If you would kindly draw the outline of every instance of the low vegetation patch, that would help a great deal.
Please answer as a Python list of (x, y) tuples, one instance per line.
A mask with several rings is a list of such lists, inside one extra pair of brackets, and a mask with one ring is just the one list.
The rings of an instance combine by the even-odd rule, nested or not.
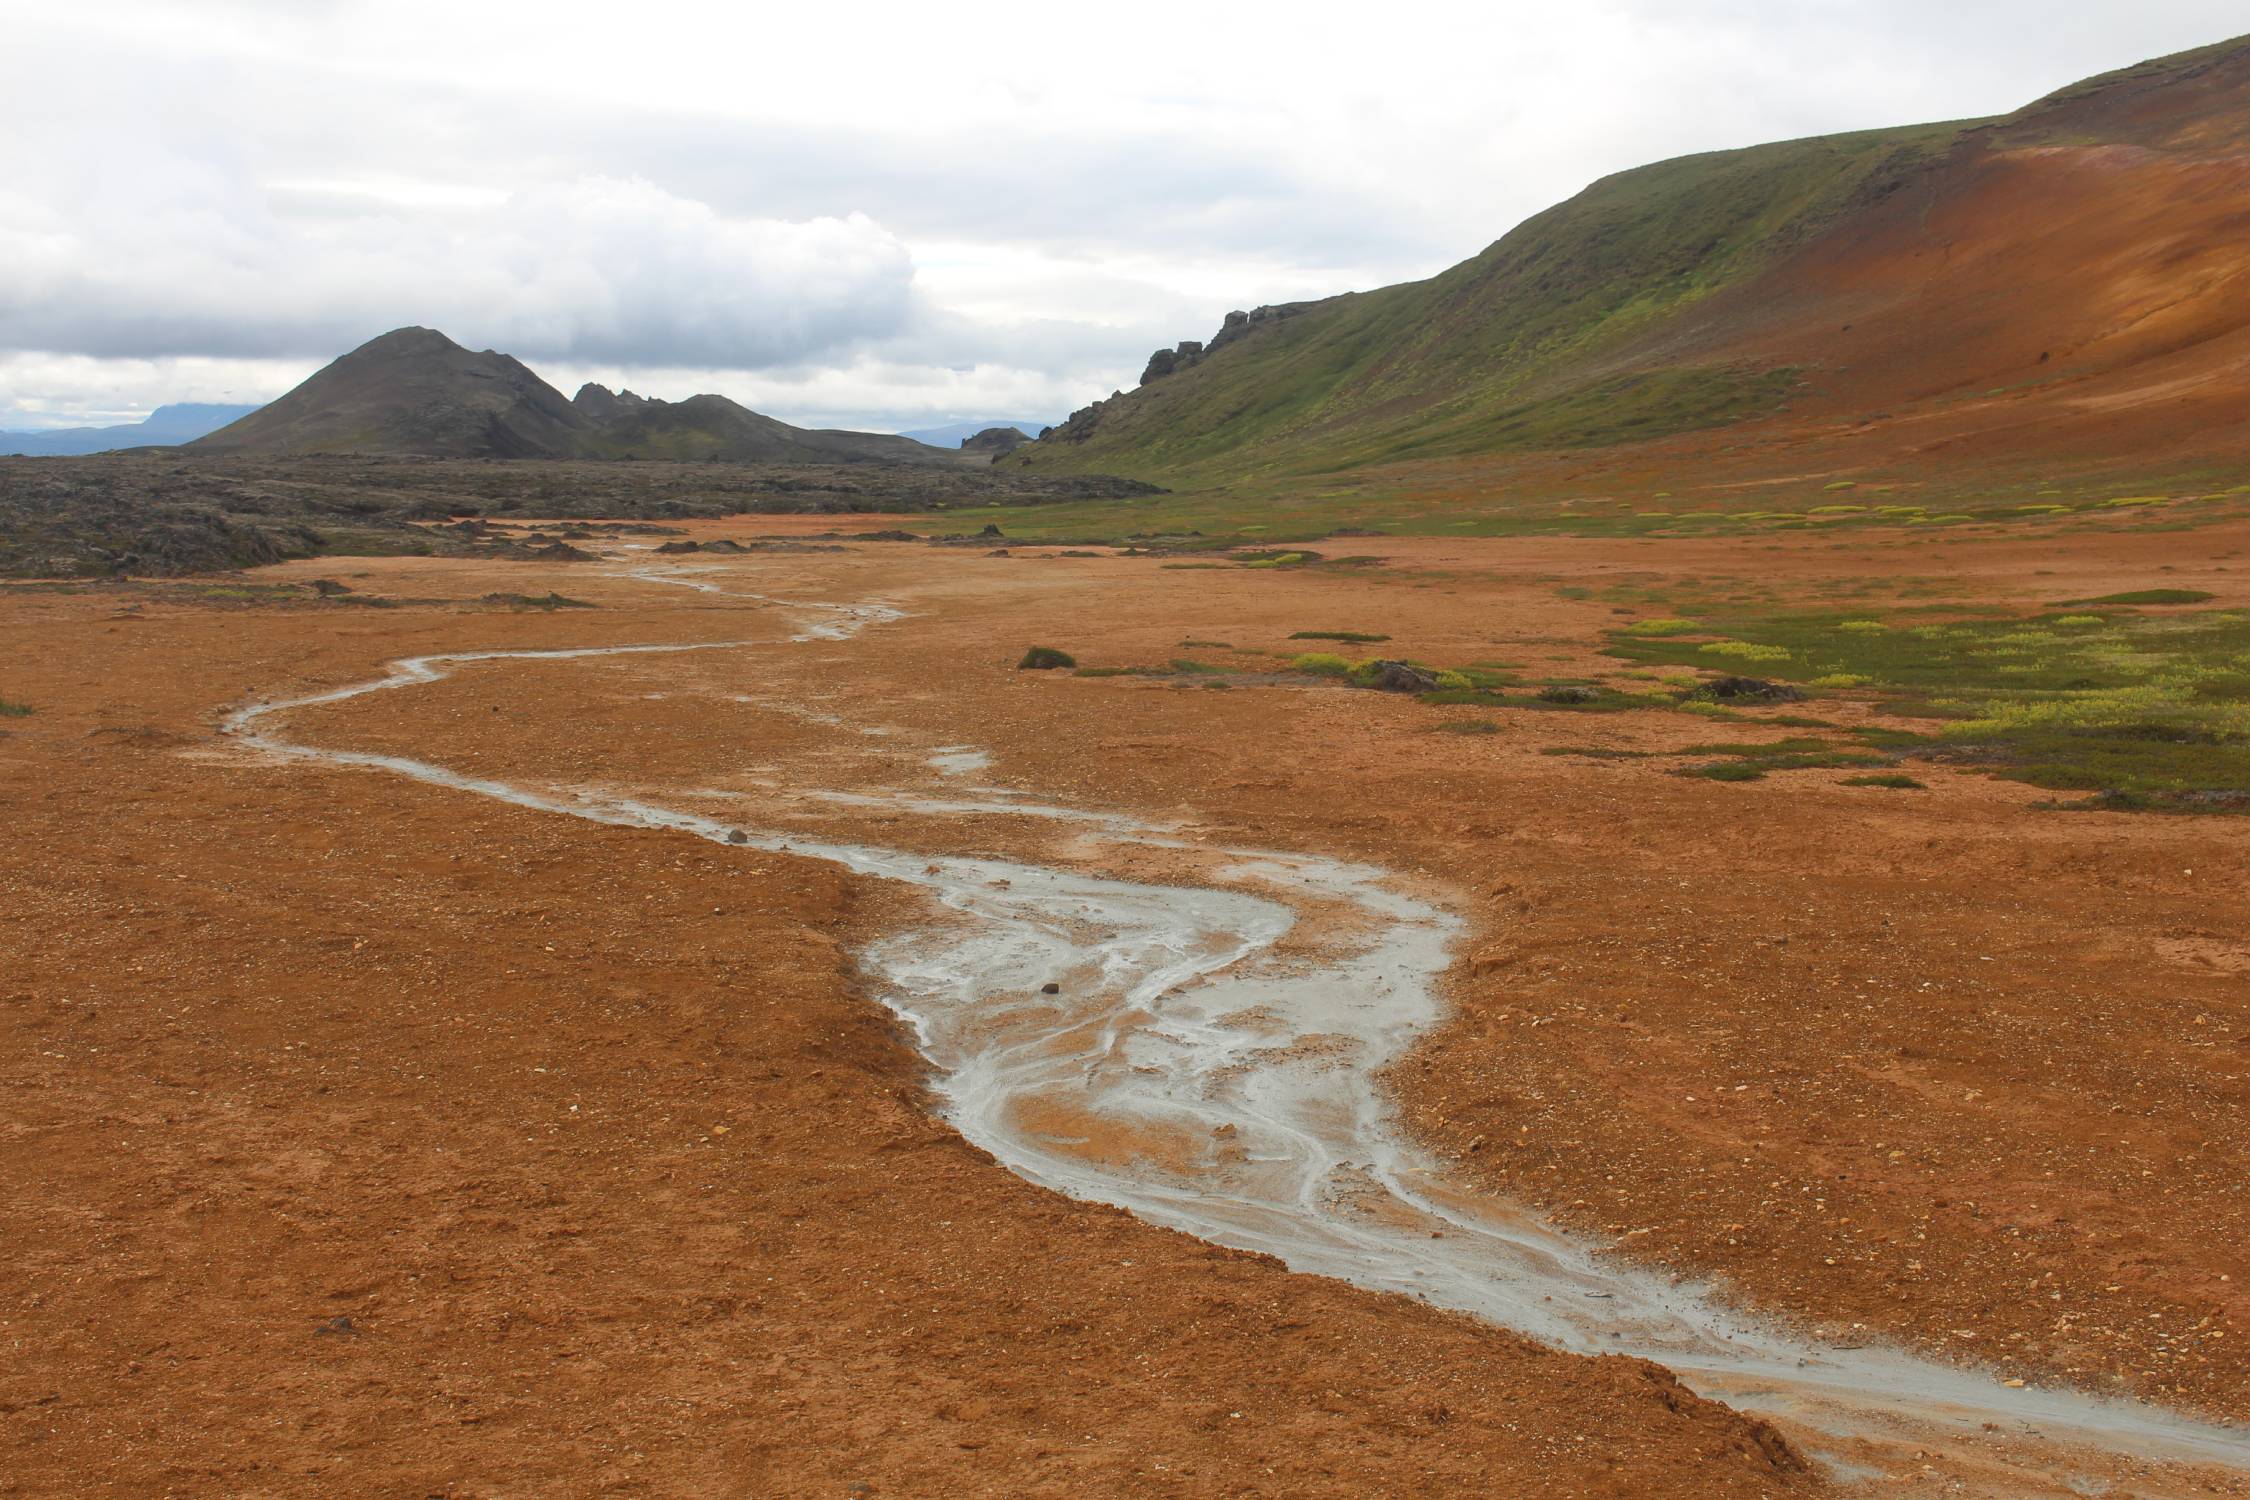
[(1386, 634), (1341, 630), (1328, 631), (1312, 630), (1294, 632), (1287, 638), (1293, 640), (1322, 640), (1349, 643), (1376, 643), (1388, 641), (1392, 638)]
[(1760, 662), (1785, 662), (1791, 659), (1792, 653), (1788, 648), (1774, 644), (1733, 639), (1725, 639), (1702, 644), (1697, 649), (1704, 654)]
[(2157, 588), (2113, 594), (2091, 598), (2060, 601), (2055, 607), (2102, 605), (2190, 605), (2210, 601), (2215, 595), (2207, 591), (2171, 588)]
[(33, 707), (27, 704), (10, 700), (5, 698), (0, 698), (0, 717), (27, 717), (34, 713)]
[(481, 596), (479, 603), (525, 609), (537, 609), (550, 611), (561, 608), (588, 609), (597, 607), (589, 602), (570, 598), (553, 591), (544, 596), (529, 596), (517, 593), (495, 592)]
[(2231, 812), (2250, 800), (2250, 611), (2235, 609), (2140, 615), (2116, 597), (2105, 615), (2050, 613), (2027, 615), (1949, 605), (1920, 606), (1871, 631), (1854, 614), (1742, 610), (1709, 622), (1724, 641), (1700, 643), (1613, 631), (1609, 654), (1644, 665), (1694, 664), (1711, 652), (1761, 661), (1770, 675), (1824, 689), (1864, 688), (1889, 712), (1933, 720), (1929, 733), (1888, 740), (1877, 730), (1860, 736), (1872, 747), (1974, 765), (2039, 787), (2104, 794), (2103, 806)]
[(1077, 664), (1075, 658), (1068, 653), (1055, 648), (1040, 646), (1030, 647), (1017, 664), (1017, 670), (1047, 670), (1075, 668)]
[(1290, 669), (1315, 675), (1340, 678), (1362, 688), (1382, 688), (1392, 691), (1420, 691), (1427, 701), (1435, 692), (1476, 690), (1476, 679), (1467, 672), (1388, 658), (1372, 658), (1356, 661), (1336, 653), (1305, 653), (1290, 659)]
[(1684, 755), (1754, 757), (1819, 753), (1834, 748), (1828, 740), (1809, 737), (1794, 737), (1777, 741), (1761, 743), (1747, 742), (1710, 743), (1689, 746), (1679, 752)]
[(1682, 753), (1689, 754), (1725, 753), (1731, 758), (1685, 769), (1680, 774), (1724, 781), (1756, 780), (1771, 772), (1796, 770), (1887, 766), (1891, 757), (1832, 747), (1821, 741), (1790, 740), (1764, 745), (1720, 745), (1697, 747)]
[(1910, 776), (1897, 773), (1885, 773), (1844, 778), (1842, 784), (1847, 786), (1894, 789), (1926, 789), (1924, 783)]

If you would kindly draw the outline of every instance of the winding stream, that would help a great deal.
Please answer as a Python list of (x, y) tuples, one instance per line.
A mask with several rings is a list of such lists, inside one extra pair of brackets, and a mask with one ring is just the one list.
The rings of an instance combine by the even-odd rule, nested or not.
[[(946, 745), (932, 759), (946, 792), (814, 793), (816, 800), (934, 819), (1001, 816), (1044, 820), (1062, 843), (1048, 864), (925, 854), (769, 832), (635, 798), (477, 777), (413, 758), (310, 745), (282, 737), (279, 721), (292, 711), (427, 684), (477, 665), (754, 649), (770, 641), (448, 653), (399, 660), (376, 680), (234, 710), (222, 727), (243, 744), (282, 760), (378, 771), (598, 824), (666, 829), (742, 848), (807, 856), (925, 891), (942, 918), (873, 943), (859, 958), (881, 999), (913, 1027), (952, 1125), (1026, 1179), (1228, 1246), (1270, 1253), (1293, 1267), (1465, 1311), (1571, 1351), (1644, 1355), (1704, 1393), (1840, 1435), (1878, 1436), (1924, 1430), (2042, 1437), (2047, 1442), (2250, 1469), (2250, 1433), (2059, 1389), (2020, 1387), (1875, 1347), (1841, 1348), (1784, 1336), (1726, 1309), (1706, 1290), (1622, 1266), (1528, 1216), (1448, 1188), (1440, 1168), (1395, 1131), (1377, 1077), (1441, 1016), (1435, 983), (1464, 924), (1433, 897), (1382, 869), (1300, 853), (1212, 846), (1174, 827), (977, 788), (964, 780), (984, 764), (973, 746)], [(885, 606), (766, 602), (813, 618), (792, 640), (840, 641), (901, 614)], [(730, 592), (679, 571), (641, 572), (634, 579)], [(1118, 867), (1161, 866), (1164, 883), (1118, 878)]]

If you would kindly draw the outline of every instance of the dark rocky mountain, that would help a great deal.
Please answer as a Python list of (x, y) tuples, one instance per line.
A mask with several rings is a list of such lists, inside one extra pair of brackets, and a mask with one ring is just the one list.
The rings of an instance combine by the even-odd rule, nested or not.
[(486, 458), (646, 458), (808, 464), (876, 462), (942, 464), (958, 458), (895, 435), (799, 429), (710, 394), (670, 403), (588, 384), (569, 400), (522, 363), (497, 351), (470, 352), (434, 329), (404, 328), (382, 335), (330, 364), (275, 402), (192, 444), (197, 450), (262, 454), (369, 454)]
[(269, 405), (191, 445), (201, 450), (267, 453), (384, 453), (460, 457), (553, 457), (572, 453), (583, 421), (568, 400), (519, 361), (494, 351), (469, 352), (435, 330), (411, 326), (387, 333), (342, 356)]

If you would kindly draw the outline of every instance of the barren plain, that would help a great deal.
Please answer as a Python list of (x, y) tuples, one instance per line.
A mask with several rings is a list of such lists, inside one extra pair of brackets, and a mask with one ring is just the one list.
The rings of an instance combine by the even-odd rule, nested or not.
[[(2168, 528), (2129, 516), (2067, 533), (1945, 533), (1882, 558), (1851, 534), (1735, 540), (1353, 538), (1351, 563), (816, 539), (833, 518), (690, 520), (684, 533), (766, 550), (671, 555), (609, 536), (595, 561), (328, 557), (215, 580), (11, 585), (0, 598), (5, 729), (0, 1228), (19, 1273), (0, 1288), (0, 1494), (1026, 1494), (1339, 1495), (2240, 1494), (2250, 1487), (2250, 1129), (2250, 824), (2239, 817), (2090, 808), (1935, 751), (1874, 768), (1850, 754), (1917, 725), (1846, 684), (1799, 703), (1679, 708), (1468, 692), (1451, 703), (1362, 690), (1299, 659), (1327, 649), (1636, 693), (1659, 674), (1617, 650), (1634, 624), (1764, 590), (1881, 619), (1951, 601), (2022, 611), (2164, 587), (2219, 615), (2250, 606), (2250, 519)], [(838, 866), (822, 847), (1085, 865), (1084, 832), (1008, 801), (1165, 829), (1109, 876), (1197, 884), (1196, 850), (1261, 849), (1377, 867), (1452, 920), (1436, 1022), (1381, 1071), (1382, 1109), (1463, 1215), (1518, 1210), (1627, 1274), (1683, 1288), (1841, 1360), (1875, 1349), (1973, 1372), (1997, 1405), (1949, 1420), (1866, 1428), (1751, 1390), (1705, 1400), (1647, 1359), (1559, 1351), (1428, 1299), (1306, 1274), (1033, 1183), (955, 1131), (961, 1096), (885, 1003), (884, 944), (950, 920), (930, 890)], [(226, 729), (231, 712), (378, 679), (401, 657), (631, 646), (711, 649), (456, 663), (438, 680), (269, 714), (289, 743), (412, 761), (574, 805), (658, 805), (741, 826), (742, 841), (606, 823), (393, 773), (273, 753)], [(1119, 1179), (1222, 1180), (1228, 1145), (1088, 1113), (1019, 1101), (1010, 1127)], [(2079, 1391), (2205, 1424), (2198, 1452), (2033, 1429), (2006, 1402)], [(1311, 904), (1281, 954), (1309, 967), (1357, 938)], [(1754, 779), (1685, 774), (1787, 743)], [(1072, 653), (1082, 672), (1016, 670), (1032, 644)], [(882, 607), (843, 632), (823, 603)]]

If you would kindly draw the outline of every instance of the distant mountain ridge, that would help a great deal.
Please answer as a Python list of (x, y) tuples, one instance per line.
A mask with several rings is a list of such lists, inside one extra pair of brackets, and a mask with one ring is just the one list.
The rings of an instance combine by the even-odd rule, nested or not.
[(75, 456), (127, 448), (177, 445), (200, 438), (260, 409), (250, 404), (175, 403), (158, 406), (140, 423), (109, 426), (0, 431), (0, 455)]
[(895, 435), (796, 428), (713, 394), (667, 403), (589, 383), (570, 400), (515, 358), (495, 351), (469, 351), (434, 329), (408, 327), (383, 334), (329, 364), (281, 398), (190, 445), (198, 451), (287, 454), (356, 453), (482, 458), (634, 458), (816, 464), (872, 462), (938, 464), (958, 462), (956, 457)]
[(1045, 428), (1055, 424), (1034, 419), (1009, 419), (985, 418), (958, 422), (927, 428), (901, 431), (898, 435), (938, 448), (954, 449), (978, 435), (996, 428), (1015, 428), (1028, 439), (1035, 439)]
[(1094, 403), (1002, 462), (1058, 473), (1104, 472), (1169, 483), (1286, 485), (1295, 477), (1391, 470), (1404, 483), (1542, 453), (1570, 473), (1593, 451), (1647, 444), (1649, 465), (1766, 450), (1784, 471), (1879, 462), (2200, 466), (2250, 461), (2250, 264), (2241, 251), (2250, 205), (2250, 37), (2090, 78), (2001, 118), (1868, 131), (1678, 158), (1604, 178), (1430, 280), (1232, 315), (1214, 338), (1155, 352), (1137, 389)]
[(728, 460), (779, 463), (899, 462), (923, 463), (948, 461), (941, 451), (896, 435), (795, 427), (716, 395), (697, 395), (672, 404), (588, 383), (570, 402), (585, 424), (575, 443), (580, 456)]

